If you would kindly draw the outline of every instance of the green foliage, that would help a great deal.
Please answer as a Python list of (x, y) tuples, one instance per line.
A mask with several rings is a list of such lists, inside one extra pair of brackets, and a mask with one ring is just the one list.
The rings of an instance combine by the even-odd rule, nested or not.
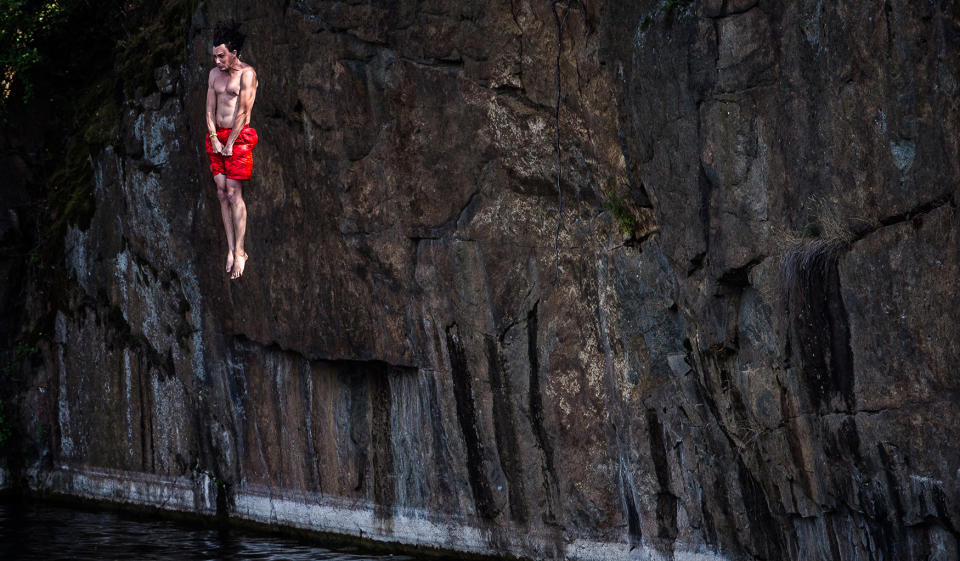
[[(5, 392), (10, 390), (14, 385), (10, 381), (21, 369), (25, 361), (26, 361), (39, 352), (36, 346), (20, 340), (15, 349), (13, 358), (2, 370), (2, 378), (0, 381), (3, 385)], [(0, 447), (10, 440), (14, 431), (14, 421), (5, 410), (3, 401), (0, 401)]]
[[(143, 83), (150, 78), (159, 58), (172, 56), (171, 44), (183, 45), (189, 26), (190, 17), (199, 2), (195, 0), (0, 0), (0, 114), (11, 114), (32, 99), (52, 101), (62, 108), (75, 108), (75, 99), (106, 78), (114, 85), (101, 100), (110, 102), (118, 92), (115, 87), (132, 81)], [(179, 43), (173, 39), (172, 34), (178, 35)]]
[(23, 75), (42, 59), (38, 46), (50, 33), (53, 28), (65, 19), (63, 5), (56, 0), (43, 2), (19, 0), (0, 0), (0, 103), (5, 102), (13, 93), (14, 80), (21, 79), (21, 87), (25, 100), (33, 94), (33, 82)]
[(11, 438), (13, 431), (13, 422), (6, 417), (4, 410), (3, 403), (0, 401), (0, 445), (4, 444)]
[(22, 341), (18, 343), (14, 353), (14, 357), (9, 364), (4, 367), (2, 372), (4, 376), (16, 373), (22, 366), (24, 360), (28, 359), (38, 353), (38, 348), (25, 342)]
[(636, 219), (623, 200), (619, 198), (611, 191), (608, 195), (608, 199), (603, 203), (603, 207), (613, 215), (624, 235), (631, 235), (636, 227), (637, 223)]
[(76, 100), (78, 133), (74, 140), (67, 144), (66, 151), (59, 160), (59, 165), (53, 168), (47, 182), (45, 217), (42, 233), (41, 245), (38, 252), (39, 261), (49, 264), (57, 263), (60, 259), (62, 241), (69, 225), (78, 225), (82, 230), (87, 228), (95, 210), (95, 200), (93, 194), (93, 171), (90, 164), (90, 156), (100, 151), (103, 147), (115, 142), (120, 119), (120, 108), (113, 95), (113, 84), (109, 79), (93, 85)]
[[(48, 183), (47, 204), (47, 217), (43, 240), (47, 244), (59, 245), (69, 224), (79, 223), (85, 227), (94, 210), (94, 202), (92, 194), (92, 171), (88, 162), (89, 154), (86, 146), (75, 143), (68, 151), (62, 163), (51, 176)], [(49, 247), (43, 247), (42, 257), (49, 257)], [(55, 259), (48, 259), (47, 263), (54, 263)]]

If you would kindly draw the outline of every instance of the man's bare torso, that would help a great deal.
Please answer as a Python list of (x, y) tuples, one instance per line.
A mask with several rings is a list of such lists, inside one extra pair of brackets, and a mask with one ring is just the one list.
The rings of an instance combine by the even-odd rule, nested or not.
[(248, 64), (240, 63), (240, 68), (225, 71), (215, 67), (209, 72), (216, 98), (216, 105), (215, 118), (216, 126), (223, 128), (232, 128), (237, 114), (241, 92), (242, 77), (248, 73), (252, 74), (252, 82), (256, 85), (256, 74), (254, 68)]

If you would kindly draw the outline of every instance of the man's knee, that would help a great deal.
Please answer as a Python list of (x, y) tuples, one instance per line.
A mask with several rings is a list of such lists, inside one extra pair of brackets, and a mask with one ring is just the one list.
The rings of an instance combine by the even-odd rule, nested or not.
[(219, 174), (214, 175), (214, 180), (217, 190), (217, 196), (220, 201), (224, 201), (228, 199), (227, 186), (227, 178), (221, 173), (217, 173)]
[(235, 180), (227, 179), (225, 186), (227, 197), (231, 204), (241, 200), (242, 196), (242, 182)]
[(242, 194), (241, 189), (236, 187), (228, 186), (226, 190), (226, 198), (230, 204), (236, 204), (242, 200)]

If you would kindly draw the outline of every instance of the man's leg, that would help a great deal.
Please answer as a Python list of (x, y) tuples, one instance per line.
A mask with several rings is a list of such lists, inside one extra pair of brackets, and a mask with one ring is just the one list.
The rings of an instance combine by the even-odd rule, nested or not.
[(228, 254), (225, 271), (229, 273), (233, 269), (235, 248), (235, 237), (231, 207), (228, 194), (227, 182), (229, 181), (224, 174), (218, 174), (214, 176), (214, 180), (217, 186), (217, 195), (220, 202), (221, 212), (223, 222), (228, 244)]
[(226, 179), (226, 190), (232, 216), (232, 222), (235, 241), (233, 246), (234, 258), (234, 262), (232, 278), (239, 278), (243, 273), (247, 259), (247, 255), (244, 249), (244, 242), (247, 214), (245, 204), (242, 198), (242, 186), (243, 182), (239, 180)]

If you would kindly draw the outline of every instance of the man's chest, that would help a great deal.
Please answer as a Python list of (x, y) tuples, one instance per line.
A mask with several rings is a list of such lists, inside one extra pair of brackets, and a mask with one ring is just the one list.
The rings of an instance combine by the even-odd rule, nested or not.
[(214, 89), (218, 97), (235, 97), (239, 95), (241, 82), (239, 74), (233, 76), (229, 74), (221, 73), (214, 81)]

